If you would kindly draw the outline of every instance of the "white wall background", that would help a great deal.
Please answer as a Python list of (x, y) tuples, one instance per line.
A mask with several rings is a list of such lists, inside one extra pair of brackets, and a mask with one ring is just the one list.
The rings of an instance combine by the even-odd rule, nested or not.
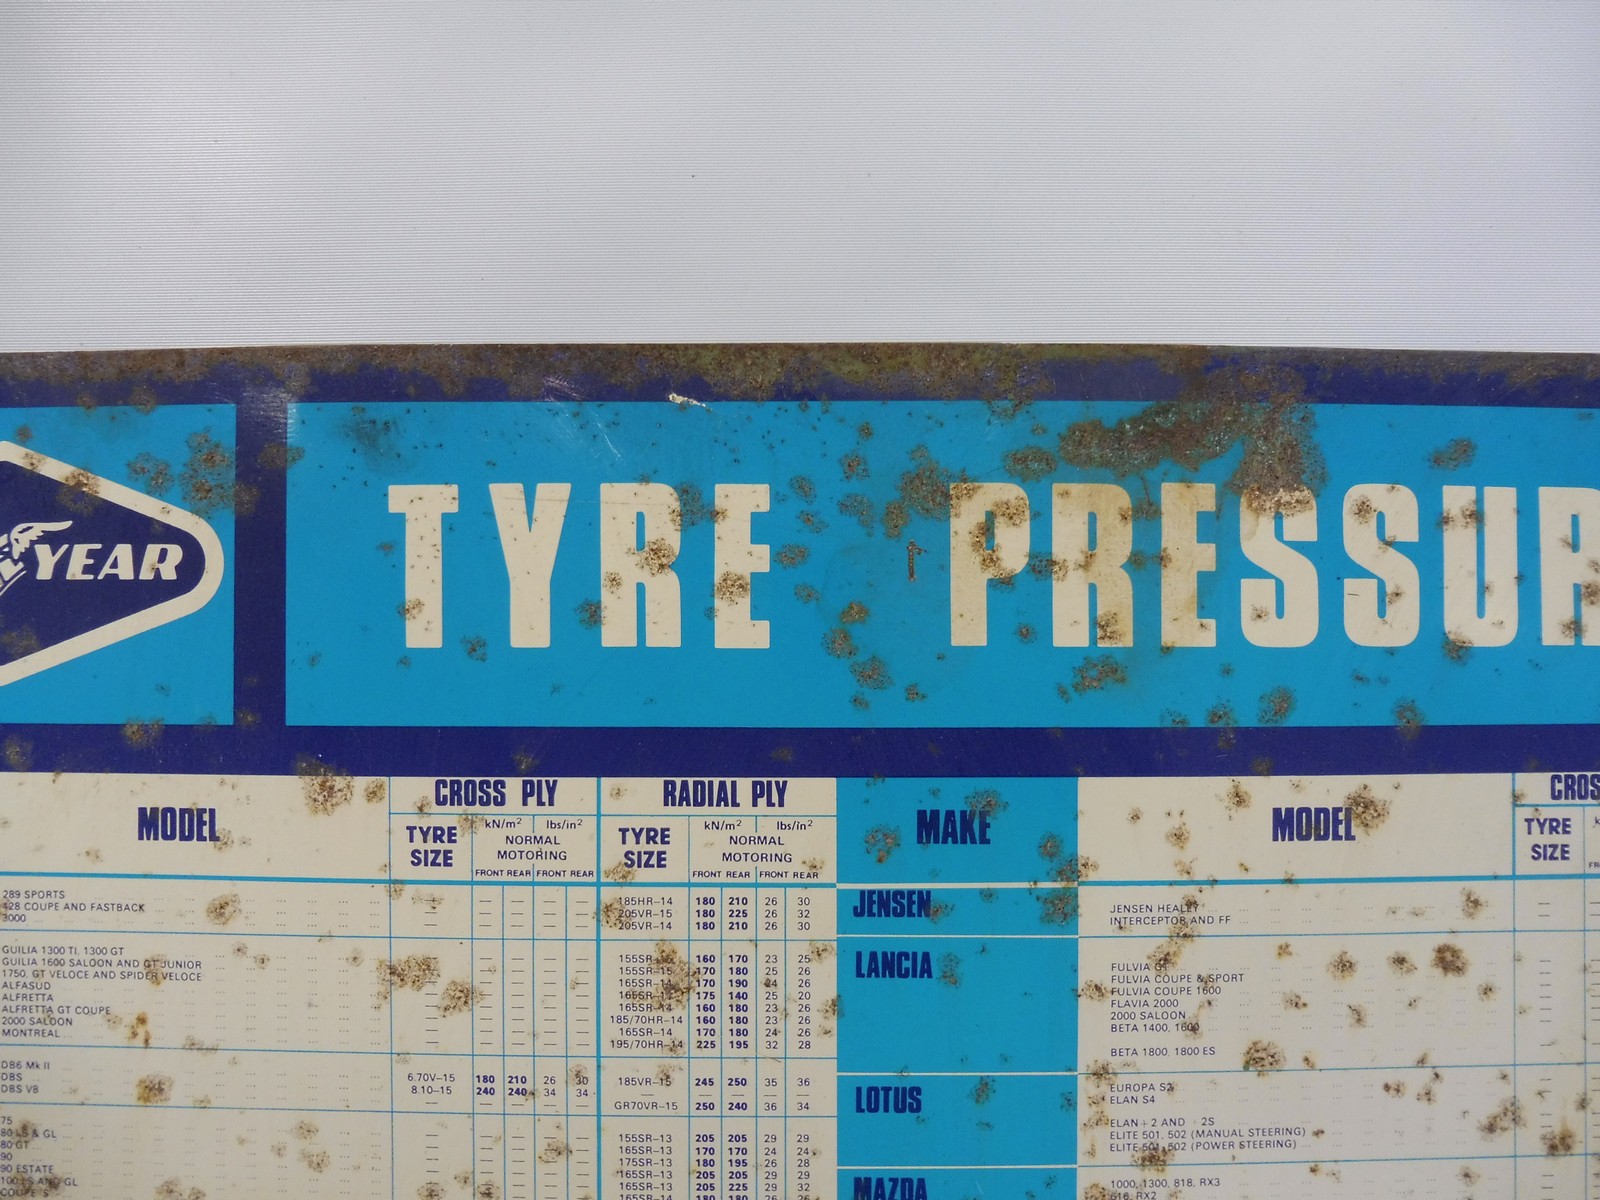
[(391, 6), (8, 4), (0, 13), (0, 350), (359, 341), (994, 339), (1600, 350), (1600, 5), (1583, 0), (1130, 0), (1084, 4), (1037, 0), (543, 1), (511, 4)]

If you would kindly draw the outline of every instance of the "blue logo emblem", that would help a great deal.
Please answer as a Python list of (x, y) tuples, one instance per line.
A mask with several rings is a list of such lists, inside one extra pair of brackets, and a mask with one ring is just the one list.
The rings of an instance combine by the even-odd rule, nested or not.
[(0, 442), (0, 686), (178, 619), (202, 608), (214, 596), (223, 575), (222, 545), (212, 528), (198, 517), (157, 499), (10, 442)]

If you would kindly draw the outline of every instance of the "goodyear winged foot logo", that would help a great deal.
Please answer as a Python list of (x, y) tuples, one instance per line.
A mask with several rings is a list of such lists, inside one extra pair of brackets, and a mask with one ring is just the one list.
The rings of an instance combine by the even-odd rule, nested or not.
[(9, 557), (0, 558), (0, 597), (17, 581), (27, 576), (28, 572), (24, 554), (41, 535), (70, 528), (73, 522), (67, 521), (53, 522), (25, 522), (14, 527), (8, 534), (0, 535), (0, 551)]
[(171, 622), (201, 609), (215, 594), (224, 572), (221, 542), (207, 522), (168, 503), (7, 441), (0, 444), (0, 684), (4, 685)]

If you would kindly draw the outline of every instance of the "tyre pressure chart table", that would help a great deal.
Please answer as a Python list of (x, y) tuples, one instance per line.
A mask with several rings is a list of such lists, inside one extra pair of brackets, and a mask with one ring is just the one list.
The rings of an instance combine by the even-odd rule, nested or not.
[[(15, 1195), (34, 1187), (101, 1195), (119, 1185), (108, 1164), (144, 1141), (174, 1146), (186, 1191), (270, 1180), (298, 1194), (541, 1196), (778, 1196), (889, 1191), (1004, 1194), (1081, 1183), (1085, 1196), (1281, 1194), (1325, 1173), (1366, 1189), (1475, 1187), (1485, 1194), (1580, 1195), (1588, 1184), (1591, 1013), (1600, 1012), (1588, 926), (1600, 913), (1589, 860), (1600, 855), (1600, 790), (1585, 800), (1591, 775), (1032, 780), (105, 777), (86, 784), (19, 774), (0, 790), (6, 820), (46, 794), (57, 818), (30, 848), (34, 871), (6, 880), (0, 948), (0, 1013), (6, 1028), (4, 1149)], [(1473, 856), (1434, 873), (1417, 856), (1442, 815), (1475, 831)], [(127, 1144), (100, 1158), (109, 1111)]]

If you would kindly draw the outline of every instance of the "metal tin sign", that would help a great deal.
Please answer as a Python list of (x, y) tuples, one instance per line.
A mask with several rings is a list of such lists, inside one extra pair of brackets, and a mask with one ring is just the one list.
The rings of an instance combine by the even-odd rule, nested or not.
[(341, 348), (0, 358), (0, 1196), (316, 1196), (499, 1200), (963, 1200), (970, 1197), (1584, 1196), (1595, 1188), (1590, 917), (1600, 922), (1600, 470), (1600, 361), (1574, 357), (969, 346)]

